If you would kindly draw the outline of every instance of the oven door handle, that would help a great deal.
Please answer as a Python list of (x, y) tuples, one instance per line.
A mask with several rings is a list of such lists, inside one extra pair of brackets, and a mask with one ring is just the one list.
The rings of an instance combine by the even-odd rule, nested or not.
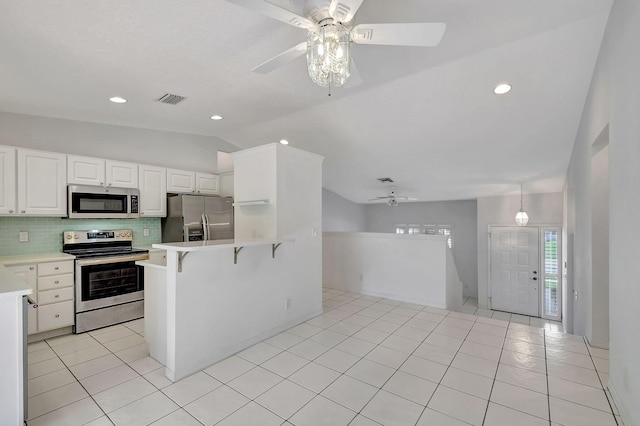
[(135, 261), (144, 260), (148, 260), (149, 258), (148, 254), (140, 254), (142, 255), (128, 256), (114, 257), (94, 259), (77, 260), (76, 262), (78, 266), (100, 265), (103, 264), (117, 263)]

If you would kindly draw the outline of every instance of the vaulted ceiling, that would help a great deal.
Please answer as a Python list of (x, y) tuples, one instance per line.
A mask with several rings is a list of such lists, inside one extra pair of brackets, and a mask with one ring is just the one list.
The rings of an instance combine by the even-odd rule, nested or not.
[[(183, 0), (176, 2), (157, 0), (83, 2), (72, 0), (0, 0), (0, 107), (2, 111), (213, 136), (245, 149), (286, 138), (293, 146), (325, 156), (323, 186), (357, 203), (388, 192), (388, 186), (375, 180), (379, 177), (393, 177), (401, 195), (416, 197), (419, 201), (465, 199), (518, 192), (522, 181), (526, 192), (560, 192), (611, 5), (613, 0), (409, 0), (403, 1), (365, 0), (355, 19), (357, 23), (402, 22), (446, 22), (447, 28), (441, 43), (433, 48), (354, 45), (350, 51), (362, 78), (360, 85), (333, 89), (332, 96), (309, 80), (303, 56), (265, 76), (250, 72), (255, 66), (306, 39), (305, 32), (222, 0)], [(166, 92), (184, 96), (188, 99), (173, 107), (153, 101)], [(275, 4), (298, 13), (303, 11), (302, 0), (273, 0)], [(512, 84), (513, 90), (504, 96), (493, 95), (492, 88), (504, 80)], [(125, 105), (112, 104), (106, 100), (115, 94), (129, 99)], [(208, 119), (214, 113), (225, 117), (220, 122)]]

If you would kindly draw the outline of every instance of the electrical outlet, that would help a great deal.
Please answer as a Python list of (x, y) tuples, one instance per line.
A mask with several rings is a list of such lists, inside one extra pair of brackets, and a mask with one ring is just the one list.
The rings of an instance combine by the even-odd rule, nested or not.
[(144, 237), (148, 237), (150, 235), (149, 231), (150, 230), (146, 228), (144, 229), (143, 230), (143, 235)]
[(22, 242), (27, 242), (29, 241), (28, 232), (24, 231), (20, 231), (22, 232), (19, 232), (19, 241)]

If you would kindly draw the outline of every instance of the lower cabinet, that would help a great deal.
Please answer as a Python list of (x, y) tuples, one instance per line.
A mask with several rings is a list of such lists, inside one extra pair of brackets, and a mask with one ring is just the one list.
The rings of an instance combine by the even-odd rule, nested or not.
[(57, 262), (47, 262), (24, 265), (7, 265), (7, 268), (25, 280), (33, 289), (32, 300), (37, 303), (28, 307), (28, 334), (32, 334), (74, 325), (74, 261), (59, 261)]

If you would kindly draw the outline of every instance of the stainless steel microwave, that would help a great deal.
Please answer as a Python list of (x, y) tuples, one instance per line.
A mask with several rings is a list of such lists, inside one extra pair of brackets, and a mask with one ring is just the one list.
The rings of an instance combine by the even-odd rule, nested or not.
[(68, 185), (68, 218), (139, 218), (139, 193), (138, 189), (89, 186)]

